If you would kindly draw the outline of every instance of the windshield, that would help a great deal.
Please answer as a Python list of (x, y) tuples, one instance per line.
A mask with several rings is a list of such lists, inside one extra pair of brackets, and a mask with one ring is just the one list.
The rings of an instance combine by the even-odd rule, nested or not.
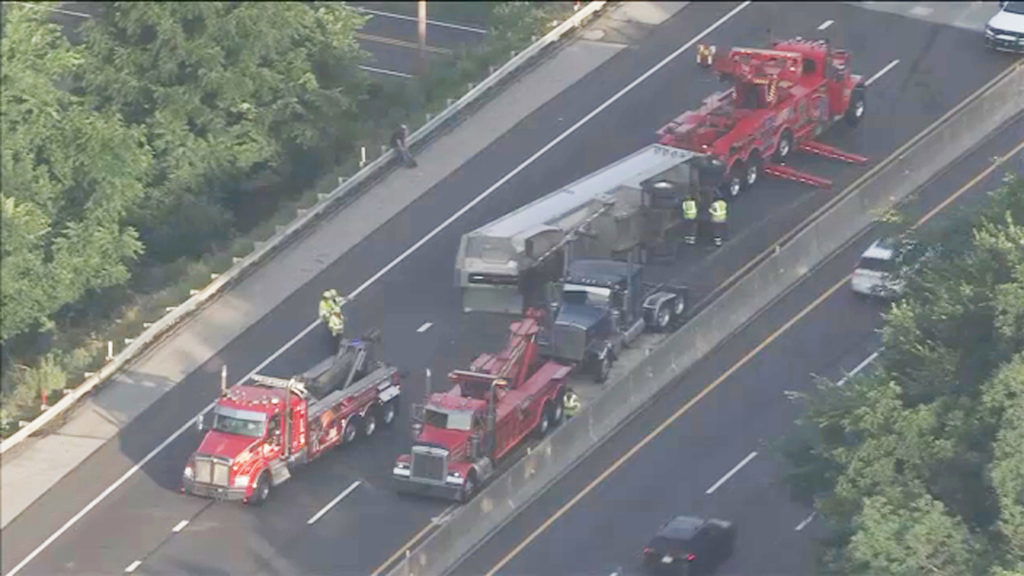
[(596, 306), (597, 307), (608, 307), (612, 289), (608, 288), (587, 286), (568, 283), (563, 287), (563, 297), (566, 303)]
[(232, 416), (221, 412), (215, 412), (214, 417), (213, 429), (225, 433), (257, 438), (264, 436), (265, 426), (265, 422), (261, 419), (253, 417), (248, 419), (241, 411), (236, 411)]
[(425, 410), (425, 424), (438, 428), (467, 431), (472, 430), (472, 417), (473, 413), (469, 411), (458, 411), (456, 410), (448, 411), (429, 408)]
[(1007, 2), (1007, 3), (1003, 10), (1006, 12), (1016, 14), (1020, 14), (1024, 15), (1024, 2), (1020, 1)]
[(887, 273), (891, 273), (895, 271), (896, 267), (892, 259), (882, 259), (878, 258), (864, 257), (859, 261), (858, 269)]

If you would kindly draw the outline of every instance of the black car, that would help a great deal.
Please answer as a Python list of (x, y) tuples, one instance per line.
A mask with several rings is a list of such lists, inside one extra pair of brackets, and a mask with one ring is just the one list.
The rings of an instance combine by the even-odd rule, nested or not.
[(731, 556), (736, 536), (735, 528), (731, 522), (715, 519), (706, 519), (684, 516), (678, 516), (663, 526), (643, 550), (643, 562), (646, 567), (658, 572), (691, 576), (710, 574), (722, 563)]

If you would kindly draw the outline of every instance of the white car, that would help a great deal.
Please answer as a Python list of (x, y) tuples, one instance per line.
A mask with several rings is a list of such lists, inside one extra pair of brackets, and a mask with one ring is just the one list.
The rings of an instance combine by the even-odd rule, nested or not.
[(894, 241), (886, 239), (876, 241), (863, 253), (851, 279), (851, 288), (855, 293), (888, 299), (896, 299), (903, 293), (903, 282), (895, 277), (898, 265), (896, 261), (896, 245)]
[(987, 22), (985, 34), (987, 47), (997, 50), (1016, 52), (1024, 52), (1024, 1), (1000, 1), (1001, 10)]

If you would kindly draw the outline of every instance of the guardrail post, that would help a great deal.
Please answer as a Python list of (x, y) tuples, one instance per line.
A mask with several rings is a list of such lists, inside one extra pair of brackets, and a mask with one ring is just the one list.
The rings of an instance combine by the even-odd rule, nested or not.
[(111, 360), (114, 358), (113, 349), (113, 342), (109, 340), (108, 339), (107, 346), (107, 351), (106, 360)]
[(361, 145), (360, 150), (360, 158), (359, 167), (362, 168), (366, 165), (366, 147)]

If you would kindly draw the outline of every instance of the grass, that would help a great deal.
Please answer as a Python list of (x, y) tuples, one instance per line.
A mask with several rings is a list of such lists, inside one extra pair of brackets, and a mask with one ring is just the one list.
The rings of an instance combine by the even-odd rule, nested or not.
[[(211, 282), (211, 275), (225, 272), (232, 266), (234, 258), (243, 258), (254, 251), (257, 243), (265, 242), (275, 235), (277, 226), (286, 226), (296, 218), (298, 209), (308, 209), (319, 201), (318, 195), (329, 193), (337, 187), (339, 177), (351, 177), (358, 169), (358, 146), (354, 146), (355, 155), (323, 175), (301, 193), (282, 200), (271, 216), (245, 234), (233, 238), (217, 249), (199, 259), (181, 259), (149, 271), (159, 288), (148, 293), (134, 292), (124, 285), (109, 291), (96, 301), (101, 313), (91, 313), (84, 321), (63, 324), (53, 331), (53, 339), (46, 351), (21, 358), (5, 358), (5, 365), (14, 365), (13, 369), (5, 369), (0, 385), (3, 401), (0, 411), (0, 432), (5, 438), (19, 429), (19, 421), (28, 421), (41, 414), (42, 392), (47, 392), (49, 405), (54, 404), (69, 389), (82, 383), (86, 372), (97, 372), (106, 363), (107, 341), (113, 341), (115, 355), (125, 348), (125, 338), (136, 338), (152, 323), (189, 298), (191, 290), (200, 290)], [(373, 99), (369, 112), (374, 121), (362, 139), (366, 142), (368, 163), (381, 154), (378, 143), (386, 142), (393, 126), (404, 120), (413, 132), (446, 108), (449, 99), (457, 99), (510, 58), (512, 52), (522, 50), (572, 12), (572, 2), (553, 2), (542, 4), (513, 3), (496, 11), (492, 7), (484, 10), (498, 28), (482, 46), (457, 54), (454, 65), (434, 66), (426, 77), (403, 83), (382, 83), (378, 85), (379, 97)]]

